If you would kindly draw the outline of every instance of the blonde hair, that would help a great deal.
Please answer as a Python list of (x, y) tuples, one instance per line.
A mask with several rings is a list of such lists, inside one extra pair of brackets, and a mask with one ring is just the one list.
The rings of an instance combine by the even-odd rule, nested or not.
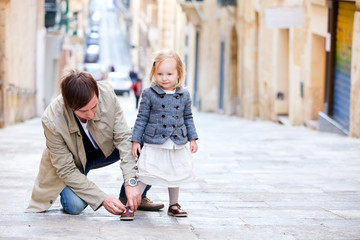
[(176, 62), (176, 67), (178, 75), (178, 81), (176, 85), (175, 84), (175, 88), (183, 86), (185, 73), (185, 68), (183, 62), (179, 56), (175, 51), (171, 50), (162, 50), (157, 52), (152, 65), (149, 76), (149, 82), (151, 85), (155, 84), (156, 86), (156, 82), (154, 80), (154, 76), (156, 73), (159, 67), (160, 63), (168, 59), (174, 59)]

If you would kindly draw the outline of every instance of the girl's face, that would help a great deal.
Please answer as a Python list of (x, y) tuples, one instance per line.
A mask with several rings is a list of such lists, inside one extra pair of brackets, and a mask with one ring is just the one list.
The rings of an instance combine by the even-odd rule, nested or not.
[(155, 80), (157, 85), (164, 90), (174, 90), (178, 80), (178, 74), (176, 66), (177, 66), (176, 60), (172, 58), (162, 61), (164, 62), (158, 63), (160, 64), (156, 72), (155, 73)]

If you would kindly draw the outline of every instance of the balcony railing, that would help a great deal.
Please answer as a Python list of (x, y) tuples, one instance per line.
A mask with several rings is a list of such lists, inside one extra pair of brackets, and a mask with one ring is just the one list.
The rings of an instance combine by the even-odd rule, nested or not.
[(56, 24), (56, 17), (58, 9), (58, 7), (56, 1), (57, 0), (46, 0), (45, 3), (45, 28), (52, 27)]
[(237, 2), (236, 0), (218, 0), (218, 4), (222, 6), (230, 6), (228, 5), (232, 6), (236, 6)]

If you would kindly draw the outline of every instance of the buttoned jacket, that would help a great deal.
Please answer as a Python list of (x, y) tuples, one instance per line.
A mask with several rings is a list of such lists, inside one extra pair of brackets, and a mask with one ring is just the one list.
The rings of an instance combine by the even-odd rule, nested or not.
[[(30, 202), (26, 212), (39, 212), (47, 210), (52, 204), (66, 185), (70, 187), (72, 191), (87, 203), (92, 209), (97, 210), (108, 195), (98, 187), (84, 175), (84, 171), (87, 161), (81, 133), (73, 112), (70, 108), (64, 106), (63, 98), (60, 94), (46, 109), (42, 117), (42, 123), (46, 140), (46, 147), (43, 153), (38, 174), (34, 185)], [(98, 83), (99, 92), (98, 103), (98, 108), (92, 120), (88, 121), (87, 128), (95, 141), (103, 153), (107, 157), (117, 148), (119, 152), (121, 162), (120, 165), (124, 179), (131, 177), (135, 177), (136, 169), (136, 161), (131, 152), (131, 131), (127, 124), (117, 98), (111, 85), (105, 81)]]
[(198, 138), (192, 115), (190, 94), (185, 88), (177, 88), (174, 94), (166, 94), (159, 86), (152, 86), (152, 87), (145, 89), (142, 94), (142, 98), (140, 103), (139, 110), (133, 131), (132, 140), (140, 143), (142, 139), (145, 143), (156, 144), (163, 144), (169, 137), (175, 144), (182, 145), (193, 139), (197, 140)]

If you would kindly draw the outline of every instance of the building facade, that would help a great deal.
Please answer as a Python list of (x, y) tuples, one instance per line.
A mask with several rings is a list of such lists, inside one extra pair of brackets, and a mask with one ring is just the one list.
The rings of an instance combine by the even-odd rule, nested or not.
[(200, 110), (234, 115), (253, 120), (258, 119), (276, 121), (293, 125), (304, 125), (322, 131), (328, 131), (360, 138), (359, 88), (360, 50), (360, 1), (320, 0), (257, 0), (241, 1), (219, 0), (187, 1), (162, 1), (148, 0), (146, 1), (131, 1), (133, 18), (131, 31), (134, 48), (133, 62), (143, 72), (150, 63), (150, 53), (163, 48), (172, 48), (179, 51), (185, 61), (187, 70), (187, 85), (192, 92), (194, 105)]
[(38, 31), (38, 27), (44, 19), (39, 18), (43, 12), (42, 6), (44, 1), (36, 0), (23, 1), (19, 0), (1, 0), (0, 3), (0, 127), (16, 122), (33, 117), (36, 113), (36, 54), (34, 46), (36, 45), (36, 35)]
[(76, 0), (72, 1), (66, 0), (0, 0), (0, 128), (40, 115), (53, 98), (59, 94), (59, 79), (64, 70), (70, 67), (75, 67), (82, 62), (83, 28), (86, 23), (88, 0)]
[(161, 49), (173, 49), (179, 52), (184, 61), (185, 34), (186, 16), (182, 10), (177, 0), (134, 0), (130, 2), (130, 12), (131, 18), (129, 30), (128, 32), (130, 44), (132, 47), (132, 62), (140, 77), (144, 79), (147, 84), (148, 74), (152, 63), (151, 62), (155, 53)]

